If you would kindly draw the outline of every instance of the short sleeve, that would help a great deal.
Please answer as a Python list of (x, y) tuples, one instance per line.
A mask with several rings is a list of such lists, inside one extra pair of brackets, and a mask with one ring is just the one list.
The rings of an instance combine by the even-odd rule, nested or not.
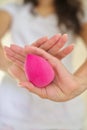
[(21, 7), (22, 6), (15, 3), (11, 3), (3, 6), (0, 6), (0, 10), (6, 11), (13, 17), (15, 17), (19, 11)]

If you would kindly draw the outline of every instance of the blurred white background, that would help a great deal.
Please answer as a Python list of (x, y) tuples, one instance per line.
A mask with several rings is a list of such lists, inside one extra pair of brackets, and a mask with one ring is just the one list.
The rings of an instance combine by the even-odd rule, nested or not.
[[(87, 51), (84, 46), (82, 42), (84, 42), (80, 39), (80, 38), (76, 40), (78, 41), (73, 41), (78, 43), (74, 46), (76, 46), (74, 50), (73, 63), (74, 68), (76, 69), (83, 63), (87, 56)], [(86, 114), (86, 119), (84, 123), (84, 126), (85, 130), (87, 130), (87, 92), (86, 92), (82, 94), (82, 98), (83, 98), (86, 105), (86, 113), (85, 116)], [(10, 35), (8, 32), (4, 38), (3, 37), (2, 43), (8, 45), (11, 43)], [(16, 2), (19, 3), (23, 1), (21, 0), (0, 0), (0, 6), (9, 2), (13, 3), (11, 2)], [(87, 0), (82, 0), (84, 3), (86, 9), (87, 7)], [(0, 77), (3, 76), (3, 73), (0, 73)], [(80, 53), (77, 53), (78, 52)]]

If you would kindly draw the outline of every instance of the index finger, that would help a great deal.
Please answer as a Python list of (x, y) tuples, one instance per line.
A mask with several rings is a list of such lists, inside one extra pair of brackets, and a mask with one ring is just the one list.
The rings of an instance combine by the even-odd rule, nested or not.
[(58, 60), (58, 59), (48, 53), (41, 49), (36, 47), (30, 47), (26, 48), (25, 46), (25, 53), (30, 54), (35, 54), (40, 56), (47, 60), (53, 67), (55, 64), (57, 64)]

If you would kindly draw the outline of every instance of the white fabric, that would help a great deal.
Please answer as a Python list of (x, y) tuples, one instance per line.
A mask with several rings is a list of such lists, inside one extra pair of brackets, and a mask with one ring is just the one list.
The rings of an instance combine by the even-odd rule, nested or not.
[[(6, 129), (4, 128), (8, 126), (9, 129), (14, 130), (27, 130), (38, 129), (42, 130), (57, 129), (72, 130), (76, 130), (81, 128), (83, 124), (84, 112), (84, 106), (83, 102), (80, 97), (78, 97), (70, 101), (62, 103), (57, 103), (50, 101), (41, 99), (35, 95), (34, 95), (30, 93), (25, 89), (17, 86), (16, 82), (11, 78), (9, 76), (5, 76), (1, 84), (0, 89), (0, 130)], [(61, 32), (57, 25), (56, 15), (51, 15), (47, 17), (43, 17), (38, 15), (33, 15), (30, 10), (31, 10), (31, 5), (25, 6), (20, 6), (13, 4), (11, 4), (5, 7), (1, 7), (1, 10), (5, 10), (9, 12), (12, 16), (13, 19), (11, 28), (11, 32), (13, 43), (15, 43), (22, 46), (29, 43), (30, 44), (34, 41), (41, 37), (46, 35), (50, 37), (53, 35)], [(65, 58), (63, 62), (67, 68), (71, 71), (73, 71), (72, 68), (72, 55), (71, 55), (66, 58)], [(67, 45), (72, 42), (76, 40), (74, 39), (73, 41), (73, 37), (69, 31), (69, 41)]]

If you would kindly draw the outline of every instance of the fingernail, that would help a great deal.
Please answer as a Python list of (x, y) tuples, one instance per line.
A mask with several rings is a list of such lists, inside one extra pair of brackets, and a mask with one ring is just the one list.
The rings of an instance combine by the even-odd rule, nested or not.
[(61, 36), (60, 32), (59, 34), (54, 35), (54, 37), (60, 37)]
[(54, 39), (55, 37), (56, 41), (57, 39), (58, 41), (61, 36), (61, 34), (58, 34), (54, 35), (52, 38), (51, 36), (51, 40), (53, 38)]
[(68, 37), (68, 34), (64, 34), (63, 36)]
[(44, 36), (43, 39), (48, 39), (48, 36)]
[(20, 82), (19, 84), (18, 82), (18, 86), (25, 87), (22, 85), (24, 84)]

